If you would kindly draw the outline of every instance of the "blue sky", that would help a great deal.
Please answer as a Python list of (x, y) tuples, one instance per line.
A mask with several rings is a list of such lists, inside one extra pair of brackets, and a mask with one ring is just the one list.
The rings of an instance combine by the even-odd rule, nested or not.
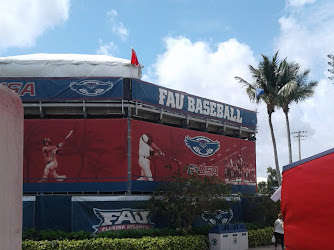
[(163, 38), (183, 36), (194, 42), (199, 41), (208, 42), (214, 48), (219, 42), (233, 38), (252, 47), (261, 49), (261, 53), (271, 53), (273, 49), (272, 39), (279, 30), (277, 19), (284, 11), (284, 1), (271, 2), (266, 0), (248, 1), (206, 1), (205, 5), (202, 1), (188, 1), (184, 0), (166, 1), (136, 1), (132, 0), (116, 1), (94, 1), (75, 0), (71, 1), (57, 1), (69, 4), (68, 17), (55, 23), (53, 28), (44, 30), (42, 34), (34, 40), (34, 46), (26, 46), (22, 43), (23, 50), (15, 46), (10, 46), (2, 52), (1, 56), (9, 56), (24, 53), (65, 53), (96, 54), (101, 46), (108, 47), (108, 53), (116, 57), (129, 58), (131, 46), (135, 49), (142, 65), (151, 65), (157, 55), (164, 52)]
[[(242, 0), (171, 0), (167, 1), (149, 0), (143, 1), (127, 0), (118, 1), (110, 0), (0, 0), (1, 7), (0, 14), (0, 57), (37, 53), (104, 54), (130, 60), (131, 46), (135, 49), (140, 63), (144, 66), (142, 79), (172, 88), (258, 112), (257, 165), (258, 176), (266, 177), (267, 166), (275, 167), (265, 105), (256, 105), (251, 103), (241, 87), (235, 80), (233, 76), (239, 76), (251, 81), (248, 65), (257, 66), (262, 54), (271, 56), (279, 49), (280, 57), (300, 63), (302, 67), (311, 69), (310, 80), (318, 80), (319, 84), (315, 96), (300, 104), (290, 106), (291, 131), (308, 130), (308, 138), (302, 142), (302, 158), (318, 153), (333, 147), (334, 136), (330, 133), (333, 122), (332, 114), (334, 86), (328, 78), (327, 54), (334, 53), (334, 2), (330, 0), (290, 0), (280, 1), (256, 0), (252, 1)], [(273, 118), (281, 167), (288, 163), (285, 121), (281, 110), (276, 111)], [(293, 140), (293, 161), (298, 160), (297, 142)]]

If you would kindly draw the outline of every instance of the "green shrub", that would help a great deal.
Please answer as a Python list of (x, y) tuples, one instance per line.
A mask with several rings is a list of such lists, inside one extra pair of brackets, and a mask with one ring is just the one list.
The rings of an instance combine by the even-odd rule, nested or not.
[(254, 230), (266, 228), (268, 226), (262, 226), (264, 225), (256, 222), (252, 222), (254, 223), (244, 223), (248, 231), (249, 230)]
[[(204, 242), (206, 247), (201, 249), (206, 249), (208, 243), (208, 233), (212, 226), (203, 227), (193, 228), (189, 233), (183, 230), (169, 229), (132, 230), (126, 231), (109, 231), (92, 237), (91, 233), (82, 231), (70, 233), (67, 233), (59, 231), (47, 231), (25, 230), (23, 234), (24, 239), (23, 244), (23, 249), (31, 250), (40, 249), (98, 249), (104, 244), (109, 247), (104, 249), (118, 249), (111, 247), (116, 246), (123, 250), (130, 249), (142, 249), (137, 246), (147, 246), (144, 244), (152, 244), (145, 249), (164, 249), (162, 248), (154, 248), (157, 244), (160, 246), (167, 244), (166, 249), (181, 249), (176, 247), (177, 245), (183, 243), (184, 236), (187, 240), (187, 243), (195, 241), (194, 242), (200, 246)], [(269, 227), (261, 229), (251, 230), (250, 228), (255, 228), (261, 225), (251, 224), (246, 224), (246, 228), (248, 229), (248, 235), (249, 247), (257, 247), (271, 244), (271, 240), (273, 233), (273, 228)], [(92, 248), (85, 247), (86, 244)], [(95, 248), (95, 244), (97, 244), (98, 248)], [(187, 250), (192, 248), (183, 248)]]
[(114, 231), (110, 231), (99, 233), (94, 236), (94, 238), (141, 238), (147, 236), (155, 237), (172, 236), (181, 236), (185, 235), (183, 231), (172, 229), (165, 228), (161, 229), (157, 228), (158, 229), (142, 230), (126, 230)]
[(93, 238), (140, 238), (146, 236), (156, 237), (171, 236), (199, 235), (203, 235), (207, 236), (209, 231), (213, 226), (204, 226), (202, 227), (193, 227), (188, 233), (184, 230), (180, 229), (181, 230), (166, 228), (158, 228), (147, 230), (131, 230), (109, 231), (93, 235), (89, 232), (80, 231), (76, 232), (65, 232), (54, 230), (38, 230), (32, 229), (24, 230), (22, 240), (33, 240), (37, 241), (48, 240), (50, 241), (55, 240), (69, 239), (70, 240), (81, 240)]
[(57, 230), (44, 230), (28, 229), (24, 229), (22, 233), (22, 239), (25, 240), (33, 240), (38, 241), (47, 240), (51, 241), (52, 240), (57, 240), (66, 239), (73, 240), (71, 239), (80, 240), (87, 239), (91, 238), (91, 233), (89, 232), (80, 231), (76, 232), (65, 232)]
[(253, 230), (249, 230), (248, 233), (248, 239), (249, 247), (257, 247), (261, 246), (268, 245), (272, 244), (271, 239), (273, 235), (273, 228), (271, 227), (266, 227), (268, 228)]
[(81, 240), (67, 240), (45, 241), (38, 241), (26, 240), (22, 242), (22, 250), (62, 249), (66, 249), (75, 250), (75, 249), (98, 250), (104, 249), (105, 250), (117, 250), (121, 249), (123, 250), (152, 249), (150, 250), (159, 249), (179, 249), (200, 250), (207, 249), (207, 238), (204, 236), (169, 236), (165, 237), (145, 237), (138, 239), (116, 239), (104, 238)]
[(272, 226), (274, 222), (277, 218), (277, 216), (280, 211), (280, 201), (276, 202), (276, 203), (271, 200), (269, 195), (256, 196), (250, 195), (243, 195), (241, 199), (242, 213), (242, 219), (244, 223), (258, 223), (263, 227), (267, 227)]

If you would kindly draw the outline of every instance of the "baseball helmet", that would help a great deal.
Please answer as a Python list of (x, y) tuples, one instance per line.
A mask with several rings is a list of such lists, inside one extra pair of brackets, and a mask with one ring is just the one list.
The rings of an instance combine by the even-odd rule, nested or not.
[(147, 143), (149, 138), (148, 137), (145, 133), (144, 135), (143, 133), (142, 138), (145, 143)]
[(45, 142), (49, 142), (50, 144), (51, 140), (50, 138), (46, 138), (42, 141)]
[(153, 138), (150, 133), (145, 133), (147, 134), (143, 134), (142, 137), (142, 138), (145, 143), (149, 143), (153, 141)]

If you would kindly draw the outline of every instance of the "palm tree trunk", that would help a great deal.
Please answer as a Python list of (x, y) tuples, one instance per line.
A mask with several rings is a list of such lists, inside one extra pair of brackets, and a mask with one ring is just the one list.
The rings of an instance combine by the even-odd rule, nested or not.
[(287, 134), (288, 141), (289, 157), (289, 163), (292, 163), (292, 153), (291, 140), (291, 136), (289, 122), (288, 111), (286, 111), (288, 112), (284, 111), (286, 120)]
[(272, 140), (274, 152), (275, 163), (276, 169), (276, 173), (279, 186), (281, 186), (282, 182), (281, 181), (281, 175), (279, 167), (278, 158), (276, 142), (274, 132), (271, 116), (272, 116), (272, 111), (269, 110), (269, 107), (268, 110), (268, 120), (270, 128), (270, 129)]

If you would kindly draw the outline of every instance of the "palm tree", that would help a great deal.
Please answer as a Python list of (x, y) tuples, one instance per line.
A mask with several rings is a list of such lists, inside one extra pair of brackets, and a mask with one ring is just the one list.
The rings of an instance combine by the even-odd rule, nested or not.
[[(262, 60), (259, 64), (257, 69), (250, 65), (249, 66), (250, 71), (253, 79), (253, 83), (250, 83), (240, 77), (234, 77), (246, 88), (246, 92), (252, 102), (261, 103), (259, 102), (263, 101), (267, 104), (268, 121), (270, 129), (274, 153), (275, 162), (278, 184), (281, 185), (281, 175), (279, 167), (277, 149), (273, 126), (272, 121), (272, 113), (274, 112), (277, 105), (277, 99), (279, 89), (283, 86), (283, 79), (282, 74), (287, 64), (286, 59), (280, 62), (278, 58), (278, 50), (271, 60), (266, 56), (262, 55)], [(256, 98), (255, 94), (257, 89), (263, 89), (264, 93)]]
[(309, 69), (305, 70), (301, 73), (299, 73), (300, 67), (299, 63), (288, 63), (284, 69), (284, 73), (282, 74), (281, 83), (281, 87), (278, 92), (278, 107), (282, 108), (285, 115), (286, 124), (287, 128), (287, 132), (289, 155), (289, 163), (292, 163), (291, 135), (290, 131), (289, 118), (288, 114), (289, 112), (289, 105), (294, 102), (299, 103), (297, 102), (302, 101), (309, 97), (311, 97), (314, 93), (314, 88), (318, 85), (318, 81), (311, 81), (308, 83), (307, 81), (310, 70)]

